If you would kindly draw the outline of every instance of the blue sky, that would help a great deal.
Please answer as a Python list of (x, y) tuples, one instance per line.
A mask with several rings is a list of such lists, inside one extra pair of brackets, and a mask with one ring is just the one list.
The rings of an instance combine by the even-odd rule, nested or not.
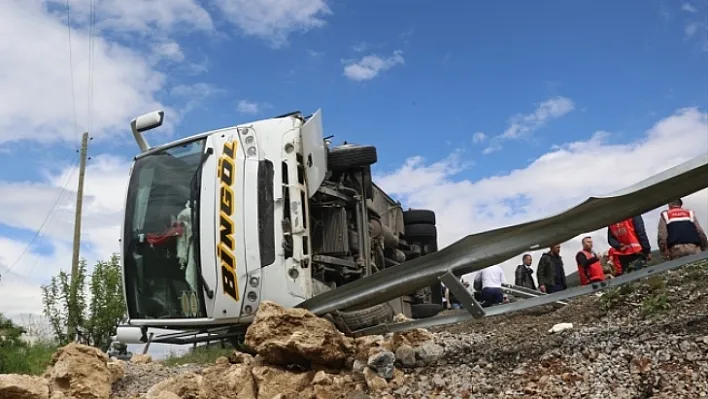
[[(446, 2), (294, 0), (247, 1), (243, 0), (157, 0), (149, 4), (105, 0), (97, 3), (93, 58), (93, 107), (83, 255), (92, 260), (108, 257), (117, 247), (123, 191), (135, 145), (129, 131), (130, 118), (157, 108), (166, 109), (168, 126), (147, 136), (154, 143), (296, 110), (310, 113), (322, 107), (326, 132), (336, 140), (376, 145), (380, 156), (375, 171), (382, 186), (409, 205), (431, 207), (438, 212), (443, 246), (469, 233), (555, 213), (584, 198), (620, 188), (687, 158), (708, 151), (706, 112), (708, 105), (708, 6), (706, 1), (642, 1)], [(0, 39), (8, 50), (0, 62), (0, 104), (0, 201), (5, 209), (0, 214), (0, 274), (8, 274), (22, 295), (0, 282), (0, 312), (36, 311), (37, 303), (29, 293), (59, 269), (68, 267), (75, 180), (74, 165), (80, 132), (86, 129), (88, 101), (89, 0), (70, 0), (72, 24), (71, 80), (65, 0), (11, 0), (0, 5)], [(59, 195), (62, 211), (53, 213), (37, 242), (8, 273)], [(708, 199), (703, 192), (691, 203), (705, 221)], [(27, 297), (26, 306), (17, 306), (16, 294)], [(626, 163), (634, 166), (631, 171), (617, 172)]]

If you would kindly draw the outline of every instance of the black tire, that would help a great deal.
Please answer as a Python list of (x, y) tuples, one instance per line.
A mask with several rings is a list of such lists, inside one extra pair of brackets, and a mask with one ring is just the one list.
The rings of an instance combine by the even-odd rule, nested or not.
[(419, 224), (423, 224), (436, 225), (436, 218), (435, 214), (432, 210), (422, 209), (411, 209), (403, 212), (403, 220), (405, 225)]
[(442, 305), (434, 303), (432, 304), (411, 304), (411, 314), (412, 318), (417, 319), (427, 318), (435, 316), (440, 313), (443, 309)]
[(405, 226), (405, 237), (417, 240), (423, 239), (424, 240), (433, 240), (437, 238), (437, 230), (435, 225), (425, 224), (413, 224)]
[(337, 328), (346, 333), (355, 331), (364, 328), (374, 326), (379, 324), (392, 323), (394, 315), (393, 309), (386, 303), (359, 310), (351, 311), (336, 311), (331, 314), (334, 323)]
[(329, 150), (327, 157), (328, 168), (332, 170), (344, 170), (369, 166), (377, 162), (377, 154), (376, 147), (372, 146), (362, 146), (346, 145), (341, 147), (335, 147)]

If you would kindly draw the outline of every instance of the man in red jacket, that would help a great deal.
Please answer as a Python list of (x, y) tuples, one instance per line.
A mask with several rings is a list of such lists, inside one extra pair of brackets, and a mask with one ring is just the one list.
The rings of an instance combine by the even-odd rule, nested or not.
[(622, 274), (638, 270), (645, 266), (647, 262), (651, 260), (651, 248), (641, 214), (632, 218), (613, 224), (608, 227), (608, 244), (617, 251), (619, 260), (622, 266)]
[(605, 275), (600, 260), (600, 256), (593, 251), (593, 245), (592, 238), (588, 236), (582, 239), (582, 250), (576, 254), (576, 261), (578, 269), (578, 274), (580, 278), (581, 285), (585, 285), (606, 280), (605, 279)]

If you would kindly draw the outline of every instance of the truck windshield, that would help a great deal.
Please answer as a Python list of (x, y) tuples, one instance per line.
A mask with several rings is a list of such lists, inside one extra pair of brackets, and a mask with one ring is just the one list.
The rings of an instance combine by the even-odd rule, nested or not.
[(204, 317), (203, 295), (199, 261), (195, 248), (194, 233), (199, 232), (195, 215), (199, 204), (198, 198), (201, 182), (199, 172), (206, 139), (199, 139), (138, 158), (134, 165), (129, 184), (126, 206), (123, 243), (124, 251), (124, 266), (126, 298), (130, 317), (134, 319), (166, 319)]

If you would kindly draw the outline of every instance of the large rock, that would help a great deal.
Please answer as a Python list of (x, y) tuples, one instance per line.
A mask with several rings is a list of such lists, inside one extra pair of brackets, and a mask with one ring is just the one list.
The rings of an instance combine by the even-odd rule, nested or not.
[(429, 330), (419, 328), (401, 332), (394, 333), (392, 340), (392, 348), (394, 352), (401, 345), (407, 345), (414, 348), (421, 346), (426, 343), (434, 341), (434, 336)]
[(292, 372), (280, 368), (268, 366), (254, 366), (252, 372), (258, 392), (253, 398), (262, 399), (270, 399), (279, 394), (286, 398), (297, 398), (299, 393), (304, 392), (314, 377), (314, 372)]
[(49, 399), (49, 392), (48, 381), (41, 377), (36, 377), (23, 375), (7, 374), (0, 374), (0, 398), (5, 399)]
[(125, 374), (125, 363), (120, 360), (110, 360), (107, 364), (108, 369), (111, 374), (111, 382), (114, 383), (124, 378)]
[(166, 399), (175, 395), (182, 399), (198, 399), (203, 380), (203, 376), (193, 373), (185, 373), (167, 379), (155, 385), (148, 390), (145, 396), (145, 399)]
[(356, 338), (353, 342), (355, 349), (355, 359), (357, 360), (366, 362), (369, 357), (385, 350), (391, 351), (392, 347), (390, 340), (386, 340), (383, 335), (375, 335), (373, 336), (364, 336)]
[(137, 364), (146, 364), (152, 362), (152, 358), (150, 355), (144, 354), (133, 354), (130, 360), (132, 363)]
[(320, 318), (305, 309), (291, 308), (287, 309), (269, 301), (263, 301), (260, 306), (253, 322), (246, 334), (245, 343), (254, 350), (270, 364), (279, 365), (299, 365), (309, 368), (313, 365), (320, 365), (335, 368), (343, 367), (348, 357), (354, 354), (353, 347), (340, 331), (330, 322)]
[(256, 398), (257, 391), (250, 364), (227, 364), (221, 363), (203, 370), (203, 377), (200, 389), (200, 399), (245, 399)]
[(50, 390), (53, 398), (90, 399), (108, 399), (111, 391), (113, 376), (107, 365), (109, 356), (97, 348), (74, 343), (70, 343), (54, 353), (50, 366), (44, 375), (49, 381)]

